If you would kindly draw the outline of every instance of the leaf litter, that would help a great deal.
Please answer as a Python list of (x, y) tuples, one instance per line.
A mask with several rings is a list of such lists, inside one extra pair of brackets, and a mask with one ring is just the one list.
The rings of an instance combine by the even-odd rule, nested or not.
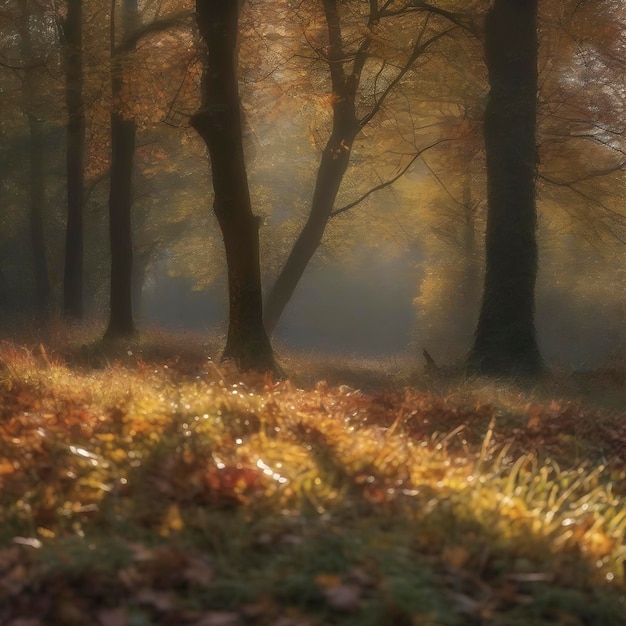
[(572, 400), (542, 399), (513, 389), (495, 394), (479, 381), (439, 394), (413, 388), (373, 393), (321, 382), (307, 389), (203, 362), (144, 360), (135, 350), (104, 368), (76, 367), (49, 349), (28, 351), (4, 342), (0, 350), (0, 535), (0, 623), (12, 626), (47, 624), (96, 624), (112, 626), (143, 624), (219, 625), (426, 624), (624, 624), (626, 417)]

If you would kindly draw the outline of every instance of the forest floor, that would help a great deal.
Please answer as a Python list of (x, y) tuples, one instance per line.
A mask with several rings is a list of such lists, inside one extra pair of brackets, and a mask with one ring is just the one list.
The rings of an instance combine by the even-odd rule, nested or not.
[(290, 626), (623, 625), (626, 621), (626, 383), (624, 367), (577, 374), (557, 373), (535, 386), (420, 372), (403, 362), (332, 361), (311, 355), (283, 359), (285, 370), (295, 372), (293, 382), (276, 382), (261, 376), (244, 376), (207, 358), (209, 346), (159, 336), (124, 345), (87, 344), (80, 337), (44, 342), (0, 341), (0, 624), (10, 626)]

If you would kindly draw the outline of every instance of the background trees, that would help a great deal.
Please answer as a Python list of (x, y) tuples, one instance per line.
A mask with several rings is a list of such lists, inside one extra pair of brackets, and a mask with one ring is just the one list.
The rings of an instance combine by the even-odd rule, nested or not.
[(45, 12), (31, 4), (26, 0), (17, 0), (18, 13), (16, 19), (19, 42), (21, 69), (19, 76), (22, 84), (22, 111), (27, 121), (29, 137), (26, 146), (26, 151), (28, 164), (27, 187), (29, 195), (29, 215), (30, 237), (37, 312), (41, 318), (49, 315), (51, 304), (51, 291), (45, 235), (44, 218), (45, 184), (44, 161), (44, 140), (42, 123), (37, 106), (39, 102), (36, 86), (36, 74), (44, 70), (46, 63), (44, 52), (35, 48), (35, 42), (38, 35), (44, 40), (50, 34)]
[[(389, 287), (380, 327), (396, 333), (396, 349), (406, 340), (404, 315), (415, 301), (415, 347), (426, 346), (439, 363), (468, 353), (478, 308), (487, 200), (482, 127), (489, 88), (480, 25), (490, 2), (333, 2), (291, 3), (279, 0), (271, 3), (248, 1), (241, 17), (239, 67), (243, 109), (243, 147), (254, 210), (260, 217), (261, 270), (269, 287), (275, 277), (289, 276), (290, 288), (268, 290), (267, 303), (283, 302), (265, 317), (271, 328), (298, 283), (297, 304), (276, 327), (277, 340), (300, 341), (296, 329), (317, 325), (320, 334), (305, 345), (333, 337), (352, 346), (374, 334), (354, 321), (383, 306), (377, 294), (378, 283)], [(142, 322), (206, 319), (205, 327), (219, 327), (226, 279), (219, 224), (203, 206), (211, 193), (204, 163), (205, 144), (188, 122), (198, 108), (201, 67), (188, 17), (191, 3), (138, 1), (136, 26), (116, 39), (116, 55), (122, 69), (121, 94), (113, 98), (108, 50), (111, 4), (82, 2), (85, 145), (84, 170), (84, 303), (89, 317), (108, 308), (107, 207), (111, 175), (111, 110), (136, 127), (131, 195), (134, 259), (132, 299), (137, 312), (143, 304)], [(539, 266), (536, 313), (539, 342), (548, 361), (567, 352), (558, 341), (554, 320), (562, 320), (584, 348), (611, 343), (591, 324), (594, 317), (617, 319), (620, 308), (619, 267), (624, 263), (623, 148), (624, 91), (622, 65), (624, 6), (609, 1), (542, 3), (537, 14), (540, 27), (537, 111)], [(11, 0), (0, 18), (0, 41), (2, 162), (0, 259), (9, 309), (35, 313), (35, 271), (27, 266), (25, 241), (30, 239), (27, 161), (17, 157), (31, 150), (29, 119), (26, 114), (25, 75), (29, 70), (35, 95), (29, 105), (44, 140), (42, 226), (53, 310), (62, 302), (66, 205), (71, 201), (66, 172), (58, 166), (69, 156), (66, 128), (70, 107), (63, 97), (68, 56), (57, 26), (69, 18), (69, 4), (26, 3), (34, 64), (26, 62), (18, 30), (23, 1)], [(326, 323), (310, 299), (322, 302), (326, 294), (333, 298), (331, 319)], [(345, 318), (335, 335), (327, 329), (342, 314)], [(578, 279), (566, 269), (575, 257)], [(193, 315), (180, 305), (187, 299), (195, 308)], [(405, 286), (393, 292), (395, 278)]]
[[(354, 3), (343, 9), (336, 0), (324, 0), (322, 4), (328, 37), (315, 48), (315, 52), (327, 66), (330, 79), (330, 95), (329, 102), (332, 112), (332, 128), (322, 152), (311, 200), (309, 215), (268, 295), (266, 306), (265, 321), (268, 332), (272, 333), (308, 264), (321, 242), (329, 220), (350, 207), (335, 207), (339, 189), (348, 168), (355, 139), (378, 114), (405, 76), (428, 50), (454, 27), (436, 25), (432, 27), (428, 15), (416, 24), (406, 25), (412, 14), (406, 6), (395, 7), (393, 2), (370, 2), (364, 12), (362, 3)], [(405, 44), (399, 49), (390, 49), (392, 38)], [(419, 155), (426, 147), (415, 148)]]
[(110, 337), (132, 335), (135, 331), (132, 306), (132, 278), (133, 244), (131, 219), (133, 170), (137, 129), (134, 117), (125, 110), (124, 94), (125, 62), (127, 56), (135, 48), (134, 41), (127, 45), (125, 40), (139, 25), (137, 0), (123, 0), (119, 24), (123, 25), (121, 38), (117, 37), (118, 25), (116, 18), (116, 0), (111, 0), (110, 24), (111, 78), (111, 112), (110, 117), (111, 151), (109, 206), (109, 236), (111, 259), (110, 292), (110, 315), (106, 335)]
[(83, 255), (84, 251), (83, 236), (84, 168), (85, 117), (83, 91), (82, 0), (67, 0), (67, 14), (59, 19), (59, 28), (66, 81), (67, 133), (66, 144), (67, 182), (67, 216), (63, 294), (63, 310), (66, 317), (80, 320), (83, 316)]

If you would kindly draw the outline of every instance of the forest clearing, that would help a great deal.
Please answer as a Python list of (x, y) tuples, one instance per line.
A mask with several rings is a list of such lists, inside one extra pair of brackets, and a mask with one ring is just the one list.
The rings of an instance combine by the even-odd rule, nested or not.
[[(304, 358), (292, 357), (287, 366), (301, 382), (276, 382), (261, 374), (243, 375), (206, 357), (206, 345), (161, 337), (113, 345), (91, 344), (21, 345), (3, 341), (0, 347), (0, 478), (1, 485), (0, 622), (8, 626), (172, 624), (202, 626), (270, 625), (295, 626), (348, 625), (616, 625), (624, 623), (626, 430), (623, 370), (557, 377), (525, 388), (512, 382), (415, 374), (383, 364), (370, 372), (350, 370), (349, 363), (308, 365)], [(323, 368), (345, 373), (320, 383)]]
[(612, 0), (108, 0), (5, 0), (0, 8), (0, 626), (623, 626), (626, 622), (626, 2)]

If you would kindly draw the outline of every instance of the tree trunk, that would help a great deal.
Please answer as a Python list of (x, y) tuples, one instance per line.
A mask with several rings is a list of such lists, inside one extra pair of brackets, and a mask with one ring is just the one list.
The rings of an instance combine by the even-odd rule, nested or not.
[(362, 67), (365, 61), (367, 46), (362, 46), (355, 58), (352, 72), (347, 75), (342, 67), (346, 56), (343, 50), (340, 19), (336, 0), (323, 0), (329, 36), (328, 58), (334, 97), (332, 133), (323, 151), (317, 177), (309, 217), (268, 295), (265, 310), (265, 324), (268, 334), (272, 334), (307, 266), (320, 244), (331, 215), (338, 192), (349, 163), (353, 143), (361, 128), (355, 109), (355, 97), (359, 84)]
[(340, 186), (349, 163), (350, 151), (355, 135), (353, 126), (349, 124), (340, 124), (336, 122), (334, 131), (323, 152), (318, 172), (309, 216), (306, 223), (295, 242), (286, 262), (274, 283), (267, 298), (265, 308), (265, 326), (269, 335), (273, 333), (307, 266), (320, 244), (331, 215)]
[(64, 290), (64, 315), (67, 319), (82, 320), (83, 316), (83, 216), (85, 117), (83, 98), (82, 55), (82, 0), (68, 0), (67, 15), (62, 24), (63, 43), (65, 56), (66, 88), (66, 100), (68, 120), (67, 135), (67, 200), (68, 206), (65, 248)]
[(485, 134), (487, 165), (488, 207), (486, 241), (486, 271), (481, 309), (469, 364), (476, 372), (492, 375), (535, 375), (541, 371), (542, 363), (536, 340), (534, 321), (534, 293), (537, 269), (535, 182), (537, 161), (536, 142), (537, 61), (538, 47), (537, 24), (537, 0), (496, 0), (485, 21), (485, 51), (490, 83), (490, 92), (485, 115)]
[[(111, 161), (109, 207), (109, 232), (111, 256), (110, 317), (105, 337), (110, 338), (131, 336), (135, 333), (132, 304), (132, 273), (133, 255), (131, 211), (132, 207), (132, 179), (136, 137), (136, 123), (132, 118), (125, 119), (122, 110), (123, 86), (123, 55), (116, 51), (115, 38), (115, 0), (111, 2), (111, 72), (112, 108), (110, 121), (111, 125)], [(127, 27), (136, 23), (137, 9), (137, 0), (123, 0), (122, 23)]]
[(192, 118), (191, 123), (207, 145), (210, 157), (214, 192), (214, 209), (224, 240), (228, 272), (229, 302), (229, 322), (227, 340), (223, 355), (223, 359), (233, 359), (242, 370), (277, 371), (270, 342), (263, 325), (261, 280), (260, 276), (258, 220), (252, 211), (244, 159), (241, 117), (237, 74), (238, 0), (196, 0), (196, 18), (200, 34), (207, 47), (207, 55), (202, 82), (202, 106)]
[(467, 179), (463, 193), (463, 207), (464, 211), (463, 220), (463, 233), (462, 237), (463, 245), (463, 252), (465, 267), (463, 289), (463, 307), (467, 315), (470, 311), (473, 312), (477, 309), (477, 304), (480, 294), (480, 286), (481, 275), (478, 258), (478, 248), (476, 238), (477, 204), (473, 201), (471, 192), (470, 181)]
[[(36, 94), (30, 69), (25, 69), (23, 79), (23, 105), (28, 124), (30, 137), (27, 154), (28, 160), (29, 221), (36, 294), (36, 305), (38, 314), (44, 318), (49, 316), (51, 305), (51, 288), (49, 279), (44, 230), (44, 201), (45, 197), (44, 182), (44, 154), (43, 139), (41, 123), (33, 111), (33, 107), (36, 99)], [(34, 59), (33, 55), (29, 21), (29, 10), (27, 0), (19, 0), (20, 17), (19, 22), (19, 30), (22, 59), (26, 65), (32, 64)]]

